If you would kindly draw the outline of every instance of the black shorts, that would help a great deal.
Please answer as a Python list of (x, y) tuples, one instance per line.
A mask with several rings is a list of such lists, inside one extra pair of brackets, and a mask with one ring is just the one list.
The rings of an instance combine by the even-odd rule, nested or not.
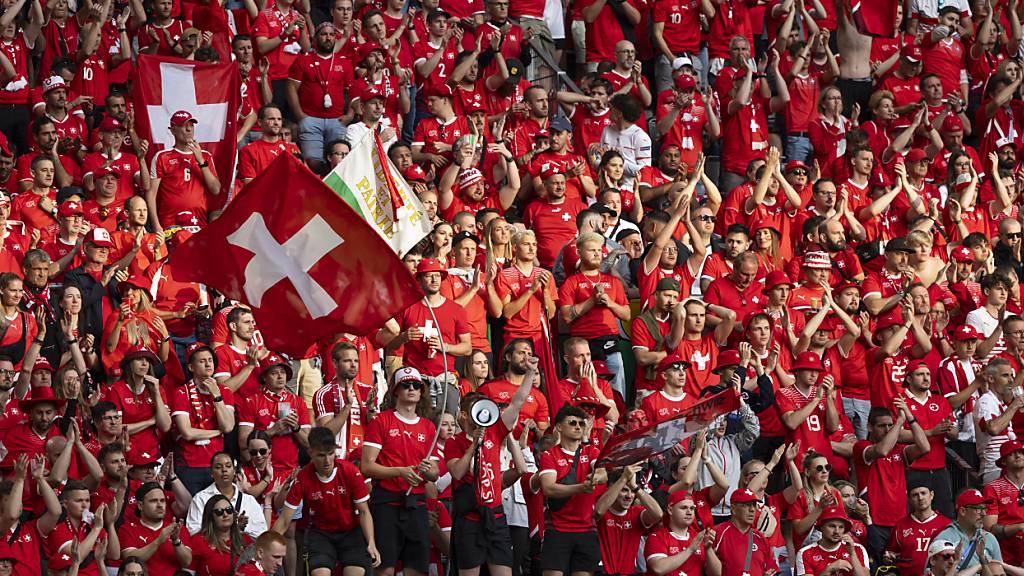
[(495, 518), (493, 531), (486, 530), (479, 520), (469, 520), (464, 517), (454, 519), (452, 534), (452, 543), (459, 543), (455, 549), (455, 561), (459, 569), (467, 569), (476, 568), (486, 564), (512, 567), (513, 561), (511, 536), (505, 517)]
[(343, 567), (355, 566), (363, 567), (367, 576), (371, 574), (371, 560), (367, 550), (367, 544), (360, 528), (357, 527), (347, 532), (333, 533), (325, 532), (315, 528), (308, 528), (305, 533), (304, 543), (310, 569), (325, 568), (333, 570), (339, 562)]
[(394, 567), (400, 559), (404, 566), (422, 573), (427, 573), (429, 567), (430, 549), (428, 530), (428, 519), (425, 504), (421, 503), (414, 508), (407, 508), (403, 505), (387, 503), (371, 504), (371, 511), (374, 522), (376, 544), (381, 557), (381, 568)]
[(551, 529), (545, 530), (541, 553), (541, 567), (543, 571), (558, 571), (566, 575), (576, 572), (596, 572), (598, 568), (601, 558), (600, 548), (596, 531), (582, 532), (561, 532)]

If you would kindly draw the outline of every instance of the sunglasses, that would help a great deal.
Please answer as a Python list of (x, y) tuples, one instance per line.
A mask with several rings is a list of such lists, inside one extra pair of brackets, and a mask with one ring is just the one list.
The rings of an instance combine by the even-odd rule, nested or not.
[(716, 222), (717, 220), (716, 216), (712, 215), (702, 215), (697, 217), (697, 219), (703, 222), (707, 222), (712, 223)]
[(4, 369), (0, 369), (0, 377), (13, 377), (13, 376), (18, 373), (14, 370)]
[(423, 386), (422, 382), (414, 381), (405, 381), (399, 385), (405, 390), (422, 390)]
[(229, 516), (234, 514), (234, 510), (231, 506), (224, 508), (215, 508), (213, 511), (216, 517), (220, 517)]
[(802, 170), (792, 170), (794, 171), (789, 172), (795, 176), (807, 176), (808, 174), (806, 171)]
[(270, 450), (266, 448), (261, 449), (248, 449), (250, 456), (266, 456)]
[(944, 561), (949, 561), (954, 560), (955, 557), (953, 553), (943, 553), (939, 555), (940, 559)]
[(576, 419), (571, 419), (573, 420), (566, 420), (566, 424), (571, 427), (581, 427), (581, 428), (585, 426), (585, 421)]
[(1016, 232), (1014, 233), (1007, 233), (1006, 235), (1009, 240), (1012, 240), (1019, 239), (1023, 236), (1021, 232)]
[(830, 464), (826, 464), (824, 465), (818, 465), (814, 467), (816, 471), (820, 473), (821, 472), (829, 471), (829, 473), (832, 469), (832, 465)]

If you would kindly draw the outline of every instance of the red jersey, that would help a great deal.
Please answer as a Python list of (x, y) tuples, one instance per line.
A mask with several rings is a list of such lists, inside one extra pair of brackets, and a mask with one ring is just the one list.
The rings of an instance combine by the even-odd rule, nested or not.
[[(15, 522), (2, 536), (4, 541), (8, 543), (8, 550), (17, 561), (13, 563), (13, 576), (38, 576), (43, 572), (41, 562), (41, 544), (49, 535), (40, 534), (38, 527), (37, 520)], [(122, 549), (124, 544), (122, 539)]]
[[(950, 403), (944, 396), (928, 392), (924, 401), (919, 400), (904, 389), (901, 394), (912, 416), (918, 420), (921, 427), (925, 430), (930, 430), (945, 420), (956, 423)], [(934, 470), (946, 468), (945, 443), (946, 439), (944, 434), (928, 436), (931, 448), (928, 453), (915, 460), (909, 467), (918, 470)], [(898, 413), (894, 406), (890, 405), (893, 415)], [(904, 428), (909, 431), (911, 428), (909, 424), (905, 424)]]
[(686, 371), (686, 379), (684, 390), (693, 397), (699, 397), (701, 391), (708, 386), (718, 384), (718, 376), (711, 372), (717, 363), (717, 356), (721, 347), (715, 340), (714, 334), (703, 334), (699, 339), (693, 340), (688, 339), (684, 336), (675, 352), (692, 364)]
[[(506, 437), (511, 432), (500, 418), (495, 425), (486, 428), (482, 442), (477, 449), (464, 431), (460, 432), (446, 442), (444, 450), (447, 464), (462, 458), (469, 451), (475, 449), (476, 453), (472, 458), (472, 464), (462, 478), (453, 481), (453, 490), (463, 486), (470, 486), (475, 497), (477, 505), (489, 508), (502, 506), (502, 480), (501, 451)], [(480, 519), (475, 511), (466, 516), (471, 519)]]
[(239, 151), (238, 164), (238, 178), (249, 179), (255, 178), (260, 173), (275, 159), (282, 153), (289, 153), (295, 155), (301, 155), (298, 146), (294, 143), (281, 140), (270, 142), (260, 139), (247, 144)]
[[(528, 396), (520, 411), (517, 426), (514, 433), (519, 434), (521, 430), (520, 425), (526, 420), (531, 419), (537, 424), (542, 426), (550, 423), (549, 405), (545, 396), (535, 387)], [(499, 404), (508, 404), (518, 388), (515, 384), (503, 378), (487, 382), (477, 390)]]
[(442, 152), (434, 145), (439, 142), (452, 145), (461, 137), (471, 133), (466, 116), (454, 116), (446, 121), (442, 121), (436, 117), (430, 116), (419, 121), (414, 130), (412, 147), (422, 146), (421, 153), (437, 154), (451, 161), (451, 151)]
[[(722, 102), (724, 115), (721, 132), (722, 144), (723, 170), (744, 175), (751, 160), (758, 158), (764, 158), (768, 148), (768, 134), (766, 110), (769, 104), (769, 100), (756, 93), (751, 96), (750, 103), (741, 107), (731, 115), (727, 111), (727, 102)], [(741, 1), (735, 4), (742, 5)]]
[(476, 290), (477, 282), (469, 280), (470, 274), (476, 280), (474, 271), (468, 271), (452, 268), (442, 281), (440, 291), (441, 295), (453, 302), (471, 291), (475, 292), (470, 299), (463, 307), (466, 313), (466, 319), (470, 330), (472, 347), (487, 352), (491, 351), (490, 343), (488, 338), (487, 311), (485, 299), (485, 290)]
[(577, 104), (572, 110), (570, 117), (574, 127), (572, 139), (573, 149), (580, 153), (587, 152), (592, 144), (599, 143), (605, 127), (611, 125), (610, 108), (596, 113), (586, 106)]
[[(191, 211), (199, 217), (203, 226), (206, 222), (207, 212), (207, 194), (201, 169), (192, 152), (183, 152), (173, 148), (167, 148), (156, 152), (152, 159), (151, 168), (151, 177), (160, 179), (157, 195), (157, 206), (159, 219), (162, 226), (166, 227), (174, 224), (177, 213), (184, 211)], [(216, 174), (216, 170), (212, 155), (205, 149), (202, 153), (208, 168)]]
[[(115, 203), (120, 204), (135, 194), (135, 179), (140, 172), (141, 168), (137, 157), (119, 151), (117, 156), (109, 162), (109, 168), (117, 173), (118, 179), (118, 187), (115, 196)], [(102, 152), (92, 152), (85, 155), (82, 164), (83, 178), (96, 172), (108, 162), (108, 157)]]
[(140, 51), (145, 50), (155, 42), (150, 35), (150, 30), (154, 31), (157, 38), (158, 48), (156, 54), (164, 56), (177, 56), (173, 49), (173, 45), (168, 43), (167, 39), (169, 36), (171, 43), (178, 43), (183, 36), (185, 29), (191, 27), (191, 23), (187, 20), (172, 18), (167, 25), (161, 26), (153, 24), (147, 24), (140, 28), (137, 34), (137, 39)]
[[(173, 521), (166, 519), (155, 527), (148, 526), (140, 517), (129, 518), (118, 530), (118, 538), (123, 552), (128, 556), (132, 555), (129, 551), (145, 547), (157, 539), (163, 528)], [(171, 539), (167, 538), (157, 549), (145, 563), (149, 572), (155, 576), (169, 576), (179, 569), (186, 567), (179, 565)], [(191, 547), (191, 539), (185, 530), (181, 530), (180, 537), (184, 546)]]
[[(591, 445), (581, 445), (576, 452), (566, 450), (560, 445), (555, 445), (543, 453), (540, 458), (538, 475), (553, 474), (556, 481), (567, 477), (574, 467), (574, 476), (567, 479), (565, 483), (576, 484), (584, 482), (599, 454), (599, 449)], [(588, 532), (594, 530), (593, 510), (596, 497), (594, 493), (582, 493), (573, 496), (557, 511), (549, 507), (547, 515), (549, 525), (552, 529), (562, 532)]]
[[(740, 531), (730, 520), (714, 527), (716, 534), (714, 545), (714, 549), (722, 564), (722, 575), (737, 576), (744, 572), (744, 567), (748, 548), (752, 551), (749, 569), (744, 573), (750, 576), (763, 576), (768, 569), (778, 570), (771, 548), (762, 533), (751, 527), (746, 531)], [(754, 530), (752, 538), (753, 546), (749, 546), (752, 537), (748, 534), (748, 530)]]
[(645, 507), (637, 505), (621, 512), (610, 509), (605, 512), (597, 522), (598, 539), (600, 546), (603, 567), (606, 574), (636, 574), (636, 560), (643, 537), (652, 526), (645, 523), (642, 517)]
[[(217, 416), (213, 398), (204, 387), (191, 382), (175, 389), (171, 396), (169, 408), (171, 412), (172, 419), (179, 415), (187, 417), (193, 429), (210, 430), (218, 430)], [(213, 455), (224, 448), (224, 439), (222, 435), (205, 440), (187, 441), (178, 434), (175, 453), (176, 466), (197, 467), (208, 467)], [(233, 395), (228, 388), (221, 388), (222, 400), (229, 410), (233, 410), (234, 400)], [(194, 389), (195, 393), (190, 395), (190, 391)]]
[(653, 18), (654, 22), (664, 23), (663, 37), (669, 49), (675, 54), (685, 53), (696, 54), (700, 49), (701, 34), (700, 21), (700, 8), (698, 0), (662, 0), (654, 3)]
[[(506, 322), (505, 329), (506, 338), (526, 337), (541, 334), (541, 321), (546, 321), (544, 314), (545, 289), (552, 300), (557, 300), (554, 283), (550, 280), (546, 287), (533, 294), (520, 311)], [(529, 274), (524, 273), (516, 264), (507, 268), (502, 269), (495, 282), (495, 288), (499, 298), (503, 300), (507, 298), (515, 300), (531, 289), (541, 273), (547, 271), (535, 265)]]
[(964, 44), (957, 38), (953, 37), (945, 38), (936, 43), (932, 44), (930, 35), (926, 35), (923, 44), (922, 75), (933, 74), (937, 75), (941, 81), (944, 95), (955, 93), (960, 94), (961, 80), (961, 75), (966, 65)]
[[(586, 26), (586, 62), (616, 62), (614, 50), (615, 44), (625, 39), (621, 25), (609, 5), (604, 5), (594, 21)], [(593, 4), (595, 0), (582, 0), (578, 6), (581, 11)], [(630, 0), (625, 0), (635, 8), (637, 3)]]
[(708, 304), (716, 304), (735, 311), (737, 318), (745, 318), (749, 313), (762, 310), (767, 303), (767, 298), (763, 293), (763, 283), (753, 280), (742, 292), (730, 276), (726, 276), (714, 280), (709, 284), (705, 292), (704, 299)]
[[(849, 549), (844, 543), (840, 543), (832, 549), (825, 548), (822, 541), (801, 548), (798, 553), (795, 576), (811, 576), (822, 574), (827, 567), (834, 562), (841, 560), (852, 563)], [(862, 545), (854, 543), (855, 549), (859, 560), (862, 566), (869, 567), (869, 562), (866, 549)], [(845, 570), (840, 570), (830, 573), (839, 576), (853, 576), (853, 572)]]
[[(800, 457), (812, 447), (817, 453), (831, 458), (832, 450), (826, 423), (826, 406), (827, 398), (823, 397), (808, 417), (795, 429), (787, 431), (787, 442), (800, 441)], [(805, 395), (796, 385), (780, 389), (776, 396), (776, 401), (780, 415), (790, 412), (795, 412), (814, 400), (819, 384), (815, 384)], [(837, 395), (836, 401), (837, 409), (841, 404)]]
[(911, 514), (905, 516), (898, 521), (893, 528), (886, 550), (894, 552), (897, 558), (895, 565), (900, 569), (901, 573), (914, 574), (924, 574), (928, 558), (928, 548), (933, 537), (949, 525), (951, 520), (940, 514), (934, 512), (931, 516), (923, 521)]
[[(214, 375), (215, 379), (230, 378), (245, 368), (248, 364), (248, 357), (245, 350), (240, 350), (227, 343), (216, 348), (214, 353), (217, 363), (217, 370)], [(259, 391), (260, 385), (257, 376), (260, 368), (254, 367), (249, 376), (236, 391), (240, 397), (247, 398)]]
[[(421, 299), (402, 312), (398, 322), (404, 331), (417, 326), (424, 332), (424, 339), (406, 342), (404, 346), (404, 364), (415, 368), (423, 375), (436, 376), (448, 371), (453, 371), (454, 367), (450, 364), (446, 366), (442, 354), (427, 346), (426, 337), (439, 335), (443, 343), (450, 344), (459, 342), (461, 336), (470, 334), (471, 329), (467, 320), (466, 311), (452, 300), (445, 299), (439, 306), (429, 308)], [(434, 325), (435, 316), (440, 325)]]
[[(695, 166), (698, 155), (702, 153), (704, 128), (708, 118), (708, 112), (704, 104), (695, 100), (685, 109), (679, 110), (675, 120), (670, 127), (668, 133), (664, 135), (662, 147), (675, 144), (680, 150), (680, 162), (684, 162), (689, 166)], [(660, 99), (657, 110), (657, 117), (659, 121), (675, 109), (674, 100), (666, 100), (663, 104)]]
[(652, 394), (645, 396), (641, 404), (641, 408), (647, 416), (648, 422), (653, 423), (662, 422), (670, 419), (697, 403), (699, 401), (698, 397), (683, 392), (680, 396), (670, 396), (664, 389)]
[[(300, 53), (299, 41), (302, 29), (306, 25), (301, 15), (294, 7), (285, 12), (280, 11), (275, 3), (271, 3), (269, 7), (260, 12), (253, 23), (252, 32), (254, 39), (263, 38), (267, 39), (282, 38), (282, 43), (270, 52), (258, 55), (266, 57), (270, 64), (268, 76), (272, 81), (287, 78), (289, 69)], [(283, 31), (290, 23), (297, 19), (301, 23), (294, 27), (289, 35), (282, 36)]]
[(20, 33), (10, 41), (0, 39), (0, 49), (11, 63), (17, 74), (17, 78), (7, 78), (5, 84), (18, 80), (26, 82), (24, 86), (16, 90), (0, 90), (0, 104), (11, 104), (24, 105), (28, 103), (29, 90), (28, 85), (28, 66), (29, 50), (24, 41), (24, 34)]
[(881, 360), (876, 360), (875, 354), (876, 348), (872, 348), (867, 351), (866, 357), (869, 381), (869, 393), (872, 406), (886, 406), (892, 398), (902, 390), (910, 359), (911, 347), (903, 345), (896, 353)]
[(294, 510), (302, 506), (305, 514), (309, 515), (309, 526), (328, 533), (345, 533), (358, 528), (359, 521), (355, 505), (369, 501), (369, 494), (366, 481), (357, 467), (346, 460), (337, 459), (332, 474), (326, 478), (320, 476), (312, 464), (306, 465), (299, 473), (287, 496), (285, 505)]
[[(242, 394), (243, 400), (239, 402), (237, 420), (239, 426), (249, 426), (256, 430), (267, 430), (285, 413), (292, 411), (296, 412), (300, 429), (310, 429), (309, 411), (301, 398), (285, 389), (280, 392), (275, 392), (263, 387), (252, 395)], [(276, 435), (271, 438), (272, 460), (275, 468), (286, 474), (298, 466), (299, 441), (294, 433)]]
[[(359, 450), (364, 439), (365, 421), (365, 404), (361, 398), (357, 398), (356, 402), (350, 407), (348, 420), (343, 425), (336, 437), (336, 453), (339, 458), (347, 458), (350, 453)], [(347, 405), (348, 401), (343, 390), (335, 379), (314, 392), (313, 399), (314, 420), (318, 421), (322, 418), (333, 418)], [(363, 385), (357, 381), (355, 388), (357, 395), (362, 391)]]
[[(122, 417), (122, 423), (126, 427), (155, 418), (156, 404), (151, 393), (145, 388), (137, 393), (132, 390), (124, 380), (119, 380), (108, 386), (101, 387), (101, 399), (115, 404)], [(157, 457), (161, 454), (160, 443), (163, 436), (155, 424), (153, 424), (130, 435), (131, 451), (144, 458)], [(157, 389), (165, 403), (163, 387), (158, 385)]]
[[(659, 558), (675, 556), (687, 549), (698, 532), (692, 524), (682, 533), (675, 532), (666, 527), (659, 528), (649, 535), (644, 545), (643, 555), (647, 563), (649, 576), (656, 576), (650, 568), (651, 561)], [(662, 576), (682, 576), (703, 574), (706, 554), (703, 544), (699, 544), (690, 558), (677, 569)]]
[[(440, 460), (436, 453), (428, 453), (437, 428), (431, 421), (417, 416), (413, 419), (407, 419), (392, 409), (380, 414), (368, 424), (364, 445), (370, 447), (380, 449), (375, 463), (387, 467), (415, 466), (425, 459)], [(404, 493), (411, 487), (401, 476), (378, 481), (379, 488), (396, 493)], [(423, 494), (425, 488), (421, 485), (412, 488), (412, 493)]]
[[(31, 228), (43, 230), (56, 224), (56, 218), (50, 213), (43, 210), (40, 206), (43, 196), (36, 193), (31, 190), (27, 190), (15, 196), (11, 203), (9, 219), (22, 221)], [(49, 188), (44, 196), (49, 199), (52, 206), (57, 207), (55, 188)]]
[(535, 232), (538, 244), (537, 251), (537, 258), (541, 266), (549, 268), (553, 266), (561, 249), (577, 235), (576, 217), (585, 207), (581, 202), (566, 200), (558, 204), (540, 200), (530, 203), (527, 207), (524, 214), (524, 225)]
[(907, 495), (905, 473), (906, 468), (905, 445), (897, 445), (884, 457), (868, 460), (865, 452), (873, 443), (866, 440), (860, 440), (854, 446), (851, 458), (854, 463), (859, 484), (862, 486), (861, 493), (871, 507), (874, 524), (889, 527), (893, 526), (905, 515)]
[[(49, 558), (67, 546), (70, 551), (71, 544), (76, 540), (82, 542), (92, 529), (92, 523), (81, 521), (76, 528), (65, 515), (62, 521), (57, 523), (50, 535), (42, 543)], [(84, 576), (97, 576), (99, 573), (97, 564), (94, 560), (86, 566), (80, 568), (78, 574)], [(100, 529), (99, 539), (106, 539), (106, 530)]]
[[(190, 540), (190, 546), (192, 550), (192, 560), (191, 569), (199, 576), (233, 576), (239, 573), (232, 564), (232, 559), (237, 564), (238, 558), (229, 551), (223, 551), (212, 547), (200, 533)], [(251, 544), (251, 538), (243, 532), (242, 537), (246, 545)]]
[(322, 56), (314, 52), (298, 55), (288, 70), (289, 81), (297, 83), (297, 88), (299, 103), (303, 113), (316, 118), (340, 118), (345, 112), (346, 99), (344, 94), (347, 86), (350, 96), (354, 94), (353, 87), (354, 74), (350, 60), (334, 52), (328, 56)]
[[(582, 303), (591, 298), (599, 283), (611, 301), (618, 305), (629, 306), (621, 281), (610, 274), (602, 273), (590, 275), (580, 272), (568, 277), (559, 290), (559, 306), (569, 306)], [(618, 320), (608, 307), (596, 304), (587, 312), (570, 324), (570, 335), (588, 339), (601, 338), (618, 335)]]

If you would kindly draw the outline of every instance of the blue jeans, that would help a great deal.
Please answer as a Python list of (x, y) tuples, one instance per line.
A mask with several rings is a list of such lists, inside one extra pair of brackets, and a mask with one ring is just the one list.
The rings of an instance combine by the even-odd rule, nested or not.
[(346, 138), (346, 129), (339, 119), (333, 118), (320, 118), (308, 116), (299, 122), (299, 130), (298, 143), (303, 156), (308, 160), (326, 161), (324, 153), (325, 144), (333, 140)]
[(870, 401), (845, 397), (842, 400), (844, 412), (850, 420), (854, 428), (854, 433), (859, 440), (863, 440), (867, 438), (867, 421), (871, 406)]
[(175, 471), (178, 477), (189, 492), (193, 496), (200, 491), (210, 486), (213, 482), (211, 469), (208, 467), (186, 467), (176, 467)]
[(813, 148), (808, 137), (804, 136), (787, 136), (785, 146), (785, 155), (788, 161), (798, 160), (803, 162), (807, 162), (813, 152)]
[(621, 352), (616, 351), (607, 355), (605, 360), (609, 370), (614, 376), (610, 382), (612, 389), (618, 391), (624, 399), (628, 398), (626, 390), (623, 361)]
[(174, 348), (174, 351), (179, 360), (180, 364), (187, 369), (187, 361), (186, 350), (189, 345), (197, 341), (196, 335), (191, 335), (182, 337), (174, 336), (171, 337), (171, 342)]

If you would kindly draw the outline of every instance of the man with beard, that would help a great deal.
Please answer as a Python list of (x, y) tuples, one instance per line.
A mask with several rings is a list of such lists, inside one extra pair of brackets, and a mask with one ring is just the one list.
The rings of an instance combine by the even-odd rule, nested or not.
[(140, 168), (145, 162), (145, 155), (148, 150), (148, 144), (143, 141), (134, 155), (122, 151), (126, 137), (126, 126), (119, 120), (108, 115), (98, 126), (100, 145), (98, 150), (86, 154), (82, 162), (82, 181), (85, 189), (91, 192), (97, 188), (97, 180), (101, 171), (107, 169), (115, 171), (118, 183), (116, 199), (122, 202), (134, 194), (134, 186), (138, 185), (147, 190), (149, 183), (149, 172)]
[(703, 293), (707, 291), (709, 286), (713, 280), (724, 277), (731, 273), (735, 262), (740, 254), (747, 251), (751, 247), (750, 231), (746, 224), (737, 223), (729, 226), (725, 233), (724, 250), (712, 253), (704, 265), (700, 278), (700, 283)]
[(124, 557), (134, 556), (145, 562), (149, 573), (154, 576), (169, 576), (191, 564), (192, 554), (187, 531), (182, 529), (183, 525), (166, 516), (166, 495), (157, 482), (147, 482), (139, 487), (135, 493), (139, 513), (136, 517), (128, 518), (118, 531), (118, 535)]
[(44, 312), (44, 319), (49, 329), (45, 337), (40, 351), (40, 355), (50, 359), (52, 364), (57, 364), (58, 355), (57, 342), (63, 336), (61, 330), (55, 324), (56, 319), (55, 312), (56, 301), (49, 289), (49, 280), (52, 261), (48, 253), (40, 249), (32, 249), (25, 253), (21, 268), (23, 276), (23, 297), (20, 306), (25, 311), (35, 313), (37, 308), (42, 308)]
[(30, 389), (28, 398), (18, 401), (18, 408), (26, 417), (26, 421), (17, 424), (5, 430), (0, 438), (6, 451), (2, 466), (9, 471), (21, 454), (33, 457), (46, 454), (45, 446), (48, 440), (55, 437), (63, 437), (58, 425), (54, 425), (58, 417), (58, 411), (63, 409), (65, 401), (57, 398), (51, 387), (37, 387)]
[(544, 87), (539, 85), (532, 85), (524, 94), (524, 101), (526, 105), (526, 119), (521, 122), (512, 134), (512, 143), (511, 150), (516, 159), (517, 164), (521, 166), (528, 166), (542, 150), (534, 149), (534, 140), (538, 133), (548, 130), (549, 124), (548, 95)]
[(280, 108), (272, 104), (268, 104), (259, 109), (258, 118), (261, 130), (261, 138), (247, 144), (239, 151), (238, 166), (238, 176), (244, 185), (249, 182), (264, 170), (268, 165), (282, 153), (286, 153), (301, 156), (298, 146), (291, 142), (284, 142), (281, 136), (283, 122)]
[(533, 181), (533, 190), (543, 190), (543, 184), (540, 173), (546, 164), (558, 167), (567, 176), (566, 189), (566, 197), (571, 200), (581, 200), (594, 197), (599, 190), (591, 177), (584, 157), (574, 153), (569, 149), (569, 145), (573, 130), (573, 126), (566, 118), (559, 116), (552, 119), (549, 124), (549, 147), (535, 155), (527, 166), (527, 170)]
[(390, 125), (390, 119), (384, 114), (386, 97), (379, 89), (371, 85), (364, 90), (360, 98), (361, 117), (359, 122), (350, 123), (346, 130), (346, 139), (352, 143), (359, 143), (367, 132), (375, 132), (379, 137), (385, 149), (397, 142), (398, 134), (395, 127)]
[(573, 149), (580, 151), (590, 151), (592, 146), (600, 143), (601, 137), (605, 127), (611, 125), (611, 119), (609, 101), (612, 91), (611, 83), (604, 79), (599, 78), (592, 81), (585, 96), (572, 91), (559, 91), (556, 96), (563, 109), (572, 122), (574, 127)]
[(753, 526), (758, 514), (758, 497), (748, 489), (734, 490), (730, 498), (731, 519), (714, 527), (714, 545), (706, 547), (707, 565), (718, 568), (717, 573), (731, 576), (743, 573), (753, 576), (772, 576), (779, 573), (771, 548), (763, 534)]
[(653, 99), (647, 79), (641, 72), (641, 63), (636, 57), (636, 49), (632, 42), (625, 40), (621, 40), (615, 46), (615, 68), (601, 75), (602, 78), (610, 82), (612, 86), (613, 94), (628, 94), (638, 99), (645, 109), (651, 105)]
[(32, 188), (33, 178), (31, 170), (32, 161), (37, 157), (44, 156), (54, 161), (55, 169), (53, 179), (57, 186), (70, 186), (79, 170), (76, 160), (59, 151), (59, 136), (54, 122), (48, 116), (43, 116), (33, 121), (31, 130), (35, 146), (32, 150), (22, 154), (18, 157), (16, 164), (18, 182), (21, 192)]
[(335, 434), (336, 455), (340, 458), (344, 458), (361, 447), (368, 418), (368, 409), (375, 409), (375, 389), (372, 382), (357, 381), (360, 370), (359, 349), (352, 342), (338, 341), (331, 350), (330, 359), (334, 368), (335, 378), (315, 392), (313, 398), (313, 413), (316, 425), (328, 428)]
[(538, 240), (537, 259), (541, 266), (549, 268), (553, 265), (561, 248), (576, 237), (578, 232), (574, 220), (585, 207), (581, 201), (567, 198), (567, 183), (573, 172), (566, 174), (556, 166), (548, 164), (543, 167), (540, 175), (546, 192), (544, 199), (532, 202), (526, 208), (523, 219), (527, 228), (534, 231)]
[[(502, 378), (490, 381), (479, 388), (480, 392), (500, 405), (510, 403), (517, 390), (523, 381), (530, 368), (530, 359), (533, 355), (534, 347), (531, 339), (517, 338), (510, 341), (505, 347), (502, 358), (502, 365), (506, 366), (506, 371)], [(522, 426), (531, 426), (539, 437), (550, 425), (549, 407), (545, 396), (537, 388), (529, 394), (519, 413), (518, 424), (513, 432), (518, 436), (522, 431)]]
[(639, 195), (644, 207), (665, 210), (670, 210), (673, 199), (686, 188), (687, 182), (686, 174), (681, 171), (681, 151), (678, 144), (667, 143), (662, 145), (655, 166), (646, 166), (641, 169), (638, 176), (639, 182)]
[[(446, 268), (434, 258), (424, 258), (417, 268), (416, 277), (425, 297), (402, 312), (399, 318), (400, 333), (391, 346), (404, 345), (403, 364), (429, 377), (444, 379), (455, 370), (455, 362), (458, 357), (467, 356), (472, 352), (471, 331), (464, 308), (440, 294), (441, 283), (448, 273)], [(446, 406), (437, 407), (456, 414), (458, 403), (458, 392), (452, 387), (447, 396)], [(440, 388), (431, 390), (433, 396), (441, 394)]]
[(217, 372), (213, 375), (219, 384), (244, 398), (256, 393), (259, 388), (257, 376), (259, 372), (259, 362), (268, 356), (268, 351), (262, 347), (252, 343), (256, 327), (252, 311), (239, 305), (229, 312), (226, 319), (228, 334), (226, 345), (218, 347), (215, 352)]
[(456, 215), (460, 212), (474, 213), (486, 208), (498, 210), (503, 213), (511, 206), (520, 189), (520, 180), (519, 171), (503, 142), (496, 145), (499, 157), (496, 164), (503, 168), (507, 178), (504, 184), (494, 193), (488, 193), (487, 180), (482, 172), (474, 166), (476, 158), (473, 147), (464, 142), (454, 153), (454, 162), (443, 173), (438, 186), (438, 202), (441, 215), (454, 223)]
[(763, 284), (757, 280), (759, 270), (758, 257), (750, 251), (739, 254), (735, 259), (730, 274), (712, 281), (705, 291), (704, 299), (709, 304), (721, 306), (735, 312), (737, 318), (746, 318), (748, 314), (762, 309), (765, 303), (765, 298), (762, 292)]

